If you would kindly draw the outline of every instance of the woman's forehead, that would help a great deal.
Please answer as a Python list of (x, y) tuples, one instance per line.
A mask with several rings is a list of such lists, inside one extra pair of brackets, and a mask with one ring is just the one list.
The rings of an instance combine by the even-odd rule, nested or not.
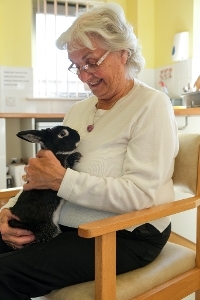
[[(94, 50), (86, 48), (84, 48), (82, 49), (76, 50), (68, 53), (68, 58), (72, 61), (78, 61), (83, 62), (90, 56), (92, 55), (90, 54), (94, 54), (94, 57), (96, 53), (98, 57), (98, 52), (101, 51), (101, 49), (99, 48), (95, 48)], [(102, 50), (103, 51), (103, 48)]]

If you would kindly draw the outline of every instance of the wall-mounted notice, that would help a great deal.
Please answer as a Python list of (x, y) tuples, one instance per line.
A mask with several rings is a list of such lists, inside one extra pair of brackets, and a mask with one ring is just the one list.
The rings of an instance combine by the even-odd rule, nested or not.
[(20, 90), (32, 90), (33, 82), (33, 73), (32, 68), (11, 67), (1, 67), (1, 90), (13, 90), (15, 91)]

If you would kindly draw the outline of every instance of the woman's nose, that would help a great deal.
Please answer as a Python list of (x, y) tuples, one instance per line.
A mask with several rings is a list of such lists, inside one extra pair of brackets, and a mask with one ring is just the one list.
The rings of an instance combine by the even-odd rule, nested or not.
[(88, 79), (90, 79), (92, 76), (92, 74), (87, 72), (83, 70), (81, 70), (79, 75), (78, 76), (81, 81), (85, 83), (87, 83)]

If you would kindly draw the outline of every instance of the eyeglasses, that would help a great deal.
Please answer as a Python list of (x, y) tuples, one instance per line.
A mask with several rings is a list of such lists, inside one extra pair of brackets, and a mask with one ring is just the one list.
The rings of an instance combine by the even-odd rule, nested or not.
[(77, 67), (73, 62), (68, 69), (71, 72), (77, 75), (80, 75), (81, 71), (82, 70), (83, 70), (88, 73), (93, 73), (97, 71), (99, 66), (100, 66), (110, 52), (111, 51), (107, 51), (96, 63), (91, 64), (87, 64), (81, 67)]

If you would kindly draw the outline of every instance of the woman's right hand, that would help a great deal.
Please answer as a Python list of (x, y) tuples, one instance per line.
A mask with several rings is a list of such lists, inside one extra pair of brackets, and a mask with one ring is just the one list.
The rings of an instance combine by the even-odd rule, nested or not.
[(9, 246), (14, 249), (20, 249), (24, 247), (27, 244), (34, 242), (35, 238), (34, 235), (30, 231), (18, 228), (11, 228), (8, 223), (8, 220), (15, 218), (16, 220), (16, 216), (12, 215), (12, 214), (9, 209), (4, 208), (0, 213), (0, 231), (2, 236), (2, 240)]

